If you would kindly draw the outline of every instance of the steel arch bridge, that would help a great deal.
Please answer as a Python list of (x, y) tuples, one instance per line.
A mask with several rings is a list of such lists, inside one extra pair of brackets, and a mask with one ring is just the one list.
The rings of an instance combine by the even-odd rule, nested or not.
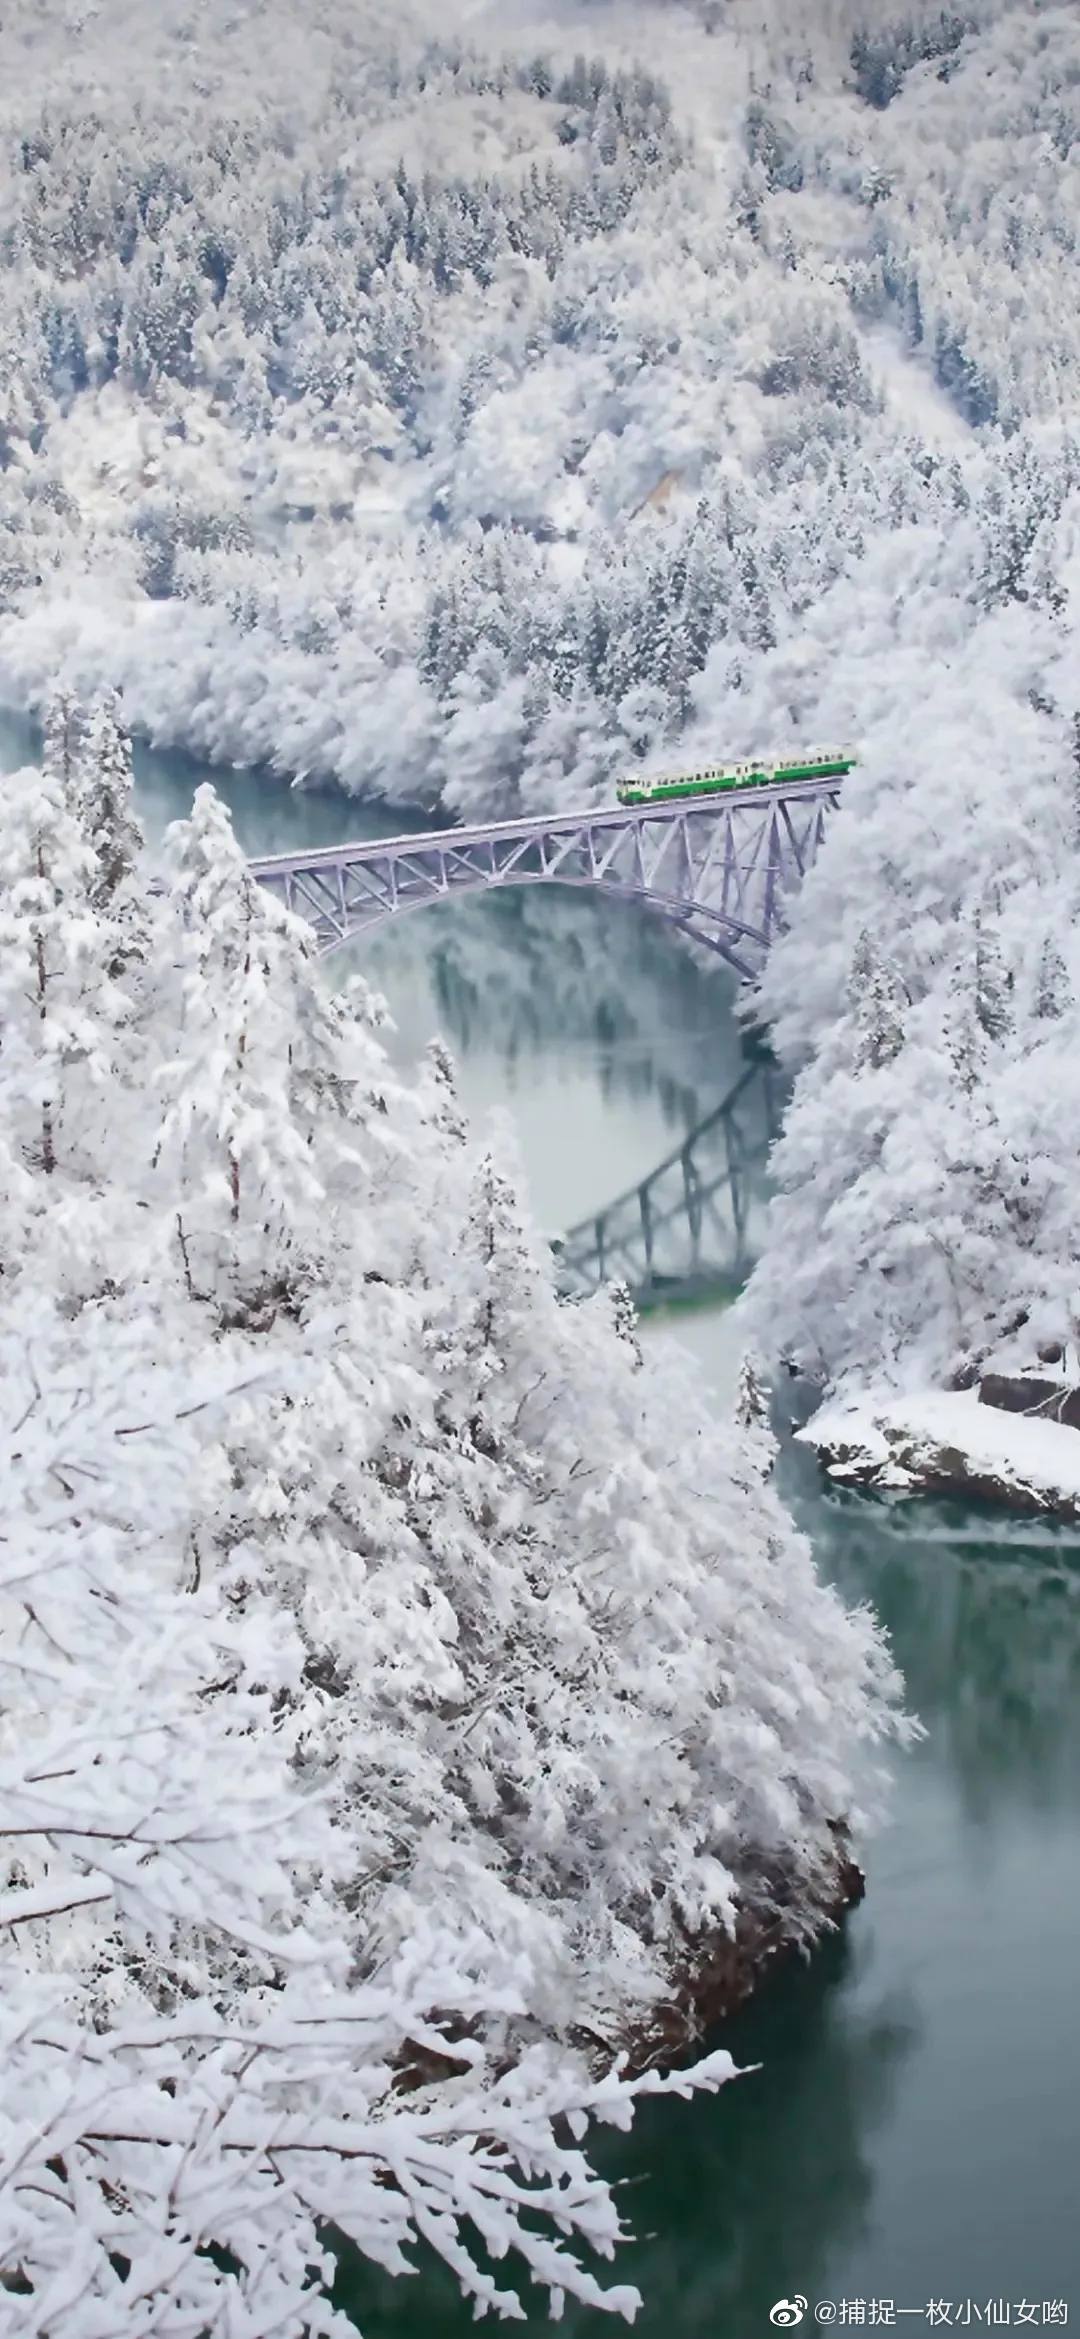
[(253, 877), (312, 927), (321, 950), (329, 952), (407, 912), (460, 894), (512, 885), (551, 883), (596, 888), (639, 902), (718, 954), (745, 983), (756, 979), (783, 920), (784, 898), (799, 886), (820, 845), (827, 816), (839, 803), (840, 781), (834, 776), (735, 790), (717, 796), (479, 824), (251, 860)]

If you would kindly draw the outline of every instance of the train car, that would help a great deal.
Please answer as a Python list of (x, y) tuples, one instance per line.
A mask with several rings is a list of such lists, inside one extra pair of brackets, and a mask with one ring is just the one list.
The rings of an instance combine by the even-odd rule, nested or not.
[(712, 767), (689, 774), (651, 777), (621, 783), (616, 790), (618, 803), (629, 807), (781, 784), (801, 780), (845, 776), (853, 767), (857, 757), (851, 748), (836, 748), (809, 753), (778, 761), (771, 758)]

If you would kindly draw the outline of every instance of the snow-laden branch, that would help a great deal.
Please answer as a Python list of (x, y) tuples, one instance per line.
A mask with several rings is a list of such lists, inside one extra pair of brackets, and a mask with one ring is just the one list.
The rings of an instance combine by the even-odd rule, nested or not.
[[(32, 1890), (13, 1890), (0, 1894), (0, 1930), (48, 1917), (66, 1914), (76, 1909), (110, 1901), (112, 1897), (112, 1884), (103, 1877), (52, 1877), (48, 1885)], [(5, 1827), (5, 1837), (11, 1832)]]
[[(283, 2293), (299, 2255), (323, 2263), (319, 2232), (330, 2225), (390, 2271), (405, 2270), (409, 2246), (422, 2239), (443, 2257), (479, 2307), (517, 2318), (523, 2312), (518, 2284), (498, 2284), (483, 2261), (515, 2259), (528, 2282), (631, 2320), (640, 2300), (631, 2286), (598, 2283), (580, 2253), (609, 2259), (624, 2232), (609, 2189), (558, 2131), (568, 2125), (578, 2138), (594, 2120), (626, 2127), (641, 2096), (715, 2091), (735, 2074), (729, 2055), (715, 2053), (689, 2072), (628, 2082), (617, 2069), (599, 2082), (536, 2053), (500, 2080), (487, 2072), (404, 2099), (392, 2089), (394, 2062), (417, 2033), (440, 2036), (414, 1983), (365, 1992), (362, 2034), (349, 2001), (246, 2021), (225, 2022), (210, 2008), (191, 2008), (181, 2022), (131, 2026), (97, 2039), (6, 1994), (0, 2036), (16, 2119), (0, 2113), (0, 2263), (30, 2287), (7, 2304), (0, 2290), (0, 2331), (46, 2331), (55, 2339), (85, 2339), (112, 2287), (106, 2265), (69, 2308), (43, 2305), (65, 2266), (84, 2257), (89, 2228), (130, 2261), (124, 2300), (144, 2302), (140, 2334), (172, 2333), (178, 2309), (205, 2316), (204, 2330), (229, 2329), (231, 2281), (203, 2257), (190, 2256), (179, 2285), (159, 2296), (161, 2259), (187, 2235), (200, 2252), (245, 2230), (244, 2266), (237, 2280), (253, 2334), (274, 2331), (270, 2302)], [(307, 2281), (302, 2292), (313, 2331), (347, 2330)], [(161, 2226), (158, 2167), (169, 2169), (168, 2218)]]

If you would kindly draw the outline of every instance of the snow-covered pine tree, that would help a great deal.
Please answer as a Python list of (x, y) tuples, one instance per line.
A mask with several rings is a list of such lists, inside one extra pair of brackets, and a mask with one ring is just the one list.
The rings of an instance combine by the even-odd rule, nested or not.
[(741, 1432), (747, 1453), (756, 1463), (763, 1477), (767, 1477), (774, 1466), (778, 1449), (772, 1426), (770, 1388), (760, 1358), (747, 1350), (741, 1362), (733, 1412), (736, 1428)]
[(427, 1088), (427, 1110), (432, 1126), (455, 1146), (463, 1145), (467, 1138), (467, 1127), (458, 1100), (455, 1065), (449, 1050), (439, 1038), (429, 1042), (425, 1057)]
[(98, 875), (93, 897), (98, 907), (111, 908), (130, 879), (143, 842), (142, 832), (132, 810), (133, 770), (131, 740), (121, 718), (119, 697), (109, 692), (100, 698), (85, 725), (76, 796), (81, 820), (98, 860)]
[(507, 1392), (504, 1366), (518, 1336), (529, 1326), (544, 1286), (534, 1243), (525, 1224), (515, 1192), (491, 1152), (484, 1152), (472, 1175), (465, 1222), (453, 1268), (459, 1292), (452, 1313), (452, 1369), (444, 1399), (445, 1419), (480, 1452), (498, 1452), (505, 1425), (505, 1409), (516, 1405), (516, 1396)]
[(69, 807), (75, 807), (82, 782), (83, 762), (87, 741), (87, 718), (85, 710), (70, 692), (62, 691), (51, 696), (46, 706), (43, 723), (44, 752), (43, 767), (46, 775), (58, 779)]
[(644, 1361), (643, 1353), (638, 1336), (638, 1317), (630, 1288), (623, 1279), (618, 1278), (609, 1283), (608, 1290), (614, 1332), (625, 1344), (632, 1354), (636, 1366), (640, 1367)]
[[(404, 1481), (409, 1525), (437, 1567), (431, 1585), (456, 1619), (445, 1645), (460, 1674), (450, 1700), (433, 1711), (427, 1745), (438, 1755), (442, 1790), (488, 1840), (486, 1893), (509, 1872), (548, 1931), (546, 2017), (615, 2035), (629, 2008), (665, 1996), (688, 1921), (705, 1937), (753, 1900), (756, 1857), (714, 1837), (707, 1814), (744, 1793), (719, 1749), (714, 1698), (724, 1696), (714, 1669), (732, 1619), (732, 1573), (770, 1546), (770, 1595), (783, 1615), (802, 1573), (779, 1522), (766, 1527), (757, 1444), (714, 1439), (715, 1424), (683, 1376), (660, 1376), (625, 1340), (611, 1294), (585, 1308), (561, 1307), (509, 1181), (489, 1154), (476, 1165), (427, 1344), (440, 1379), (421, 1469)], [(787, 1919), (798, 1930), (825, 1881), (836, 1842), (822, 1815), (804, 1807), (804, 1853), (795, 1854)], [(386, 1894), (383, 1918), (407, 1934), (412, 1897), (432, 1855), (418, 1841), (416, 1866)], [(633, 1911), (652, 1892), (651, 1942), (641, 1937)], [(772, 1691), (743, 1675), (744, 1692), (772, 1707)]]
[(9, 1140), (23, 1163), (50, 1178), (57, 1170), (78, 1177), (103, 1139), (103, 1098), (114, 1068), (117, 1033), (128, 1006), (112, 975), (111, 933), (93, 901), (96, 863), (64, 794), (61, 778), (29, 767), (8, 777), (0, 797), (0, 1022), (3, 1028), (5, 1120)]
[(991, 1042), (1000, 1042), (1006, 1038), (1012, 1026), (1010, 995), (1012, 984), (996, 936), (983, 915), (976, 912), (973, 920), (975, 944), (975, 1012), (980, 1029)]
[(307, 1243), (319, 1248), (318, 1212), (324, 1190), (292, 1097), (294, 1046), (302, 1059), (298, 1069), (316, 1100), (334, 1079), (332, 1067), (319, 1065), (323, 1039), (314, 1017), (298, 1032), (294, 1014), (298, 972), (310, 959), (311, 938), (249, 875), (224, 807), (208, 785), (196, 792), (191, 818), (168, 831), (173, 880), (157, 936), (158, 1015), (175, 1016), (177, 1040), (155, 1075), (162, 1111), (152, 1157), (161, 1193), (173, 1196), (182, 1271), (191, 1291), (216, 1292), (226, 1306), (258, 1309), (295, 1296)]
[(980, 1084), (986, 1058), (986, 1034), (979, 1012), (978, 976), (974, 941), (962, 938), (949, 975), (945, 1001), (943, 1034), (947, 1056), (960, 1089), (970, 1096)]
[(1067, 1014), (1072, 1004), (1072, 992), (1066, 965), (1054, 934), (1047, 934), (1043, 942), (1037, 972), (1032, 1011), (1037, 1021), (1055, 1021)]
[(767, 1382), (761, 1371), (760, 1362), (748, 1351), (743, 1357), (739, 1373), (734, 1408), (734, 1417), (737, 1425), (744, 1430), (755, 1430), (767, 1427), (770, 1420), (770, 1402)]
[(877, 949), (868, 931), (864, 929), (858, 940), (852, 962), (848, 988), (849, 1001), (855, 1012), (859, 1036), (857, 1064), (877, 1071), (895, 1059), (903, 1045), (904, 1033), (903, 1014), (904, 992), (899, 977)]

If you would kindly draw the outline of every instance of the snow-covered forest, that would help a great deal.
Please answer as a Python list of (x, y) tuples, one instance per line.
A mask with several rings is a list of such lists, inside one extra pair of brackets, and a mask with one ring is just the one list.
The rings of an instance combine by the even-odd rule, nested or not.
[[(507, 1160), (469, 1134), (440, 1048), (410, 1081), (390, 1065), (378, 1000), (329, 990), (306, 937), (255, 888), (210, 790), (171, 837), (163, 894), (150, 891), (131, 808), (128, 722), (157, 740), (460, 813), (602, 798), (622, 765), (854, 736), (862, 756), (762, 993), (779, 1047), (801, 1068), (779, 1157), (771, 1245), (751, 1292), (754, 1335), (824, 1380), (954, 1379), (1080, 1333), (1080, 1259), (1068, 1201), (1077, 1152), (1080, 479), (1075, 421), (1080, 21), (1057, 0), (581, 0), (562, 6), (267, 0), (8, 0), (0, 38), (0, 697), (48, 715), (45, 759), (0, 792), (0, 1285), (2, 1538), (0, 2332), (77, 2339), (347, 2332), (326, 2293), (335, 2234), (394, 2272), (411, 2243), (435, 2249), (482, 2308), (539, 2290), (596, 2302), (621, 2215), (581, 2149), (589, 2122), (633, 2112), (618, 2050), (654, 2039), (732, 1930), (758, 1951), (818, 1935), (878, 1792), (875, 1746), (906, 1729), (884, 1640), (824, 1586), (769, 1480), (770, 1440), (755, 1418), (718, 1426), (688, 1362), (643, 1355), (622, 1296), (565, 1306)], [(732, 2074), (720, 2055), (671, 2085), (715, 2087)]]
[(121, 684), (127, 718), (153, 738), (467, 813), (604, 796), (621, 766), (853, 735), (863, 760), (765, 992), (779, 1047), (810, 1062), (777, 1170), (786, 1198), (758, 1287), (763, 1334), (832, 1381), (908, 1359), (939, 1377), (1072, 1329), (1074, 1244), (1059, 1169), (1075, 1157), (1063, 1064), (1073, 1051), (1073, 857), (1078, 761), (1077, 253), (1080, 19), (1056, 0), (819, 0), (812, 10), (789, 0), (583, 0), (575, 7), (428, 5), (231, 8), (222, 0), (64, 7), (13, 0), (0, 27), (0, 690), (39, 709), (57, 677), (84, 693)]
[[(682, 1362), (644, 1360), (622, 1298), (563, 1304), (505, 1165), (465, 1130), (442, 1049), (405, 1085), (384, 1055), (379, 1002), (361, 986), (330, 991), (307, 933), (254, 884), (210, 788), (170, 834), (164, 891), (148, 890), (115, 700), (85, 718), (69, 700), (50, 710), (45, 765), (9, 777), (0, 799), (2, 1516), (2, 2108), (0, 2112), (0, 2330), (42, 2336), (349, 2330), (321, 2292), (332, 2229), (393, 2272), (409, 2239), (433, 2246), (481, 2304), (510, 2301), (520, 2280), (629, 2311), (634, 2293), (601, 2287), (585, 2260), (618, 2239), (620, 2215), (574, 2142), (593, 2116), (626, 2121), (634, 2099), (616, 2052), (649, 2036), (736, 1927), (752, 1955), (813, 1939), (836, 1906), (843, 1862), (878, 1800), (875, 1743), (904, 1731), (897, 1678), (875, 1623), (824, 1587), (769, 1483), (771, 1444), (751, 1398), (725, 1431)], [(672, 2086), (717, 2086), (731, 2071), (721, 2054)], [(522, 2272), (495, 2275), (508, 2245)]]
[(727, 750), (857, 728), (893, 781), (914, 663), (955, 651), (950, 714), (968, 722), (971, 674), (992, 663), (993, 628), (1021, 611), (1022, 661), (1044, 666), (1049, 632), (1072, 638), (1059, 602), (1075, 507), (1073, 447), (1058, 418), (1080, 354), (1074, 286), (1080, 27), (1071, 8), (1028, 0), (878, 6), (878, 0), (702, 0), (698, 8), (592, 0), (545, 24), (535, 8), (322, 6), (312, 9), (115, 1), (97, 9), (13, 0), (0, 31), (0, 236), (5, 288), (0, 359), (0, 673), (10, 694), (40, 703), (57, 673), (82, 690), (121, 683), (134, 722), (161, 740), (462, 809), (587, 798), (631, 755), (669, 756), (686, 727)]
[[(1080, 710), (1077, 621), (1080, 575), (1073, 227), (1080, 135), (1078, 23), (1067, 10), (999, 7), (957, 14), (949, 56), (870, 98), (910, 151), (873, 207), (890, 220), (903, 178), (912, 252), (933, 250), (904, 293), (924, 318), (929, 285), (939, 302), (937, 378), (969, 425), (948, 466), (953, 504), (930, 530), (907, 521), (867, 542), (859, 561), (756, 674), (751, 731), (771, 704), (821, 707), (863, 739), (863, 760), (765, 979), (763, 1003), (779, 1047), (802, 1069), (774, 1169), (781, 1192), (749, 1304), (762, 1335), (827, 1387), (972, 1385), (987, 1364), (1014, 1370), (1075, 1343), (1080, 1325), (1080, 1261), (1073, 1195), (1078, 1129)], [(942, 301), (964, 312), (963, 368), (941, 360)], [(834, 672), (822, 695), (817, 678), (827, 653)]]

